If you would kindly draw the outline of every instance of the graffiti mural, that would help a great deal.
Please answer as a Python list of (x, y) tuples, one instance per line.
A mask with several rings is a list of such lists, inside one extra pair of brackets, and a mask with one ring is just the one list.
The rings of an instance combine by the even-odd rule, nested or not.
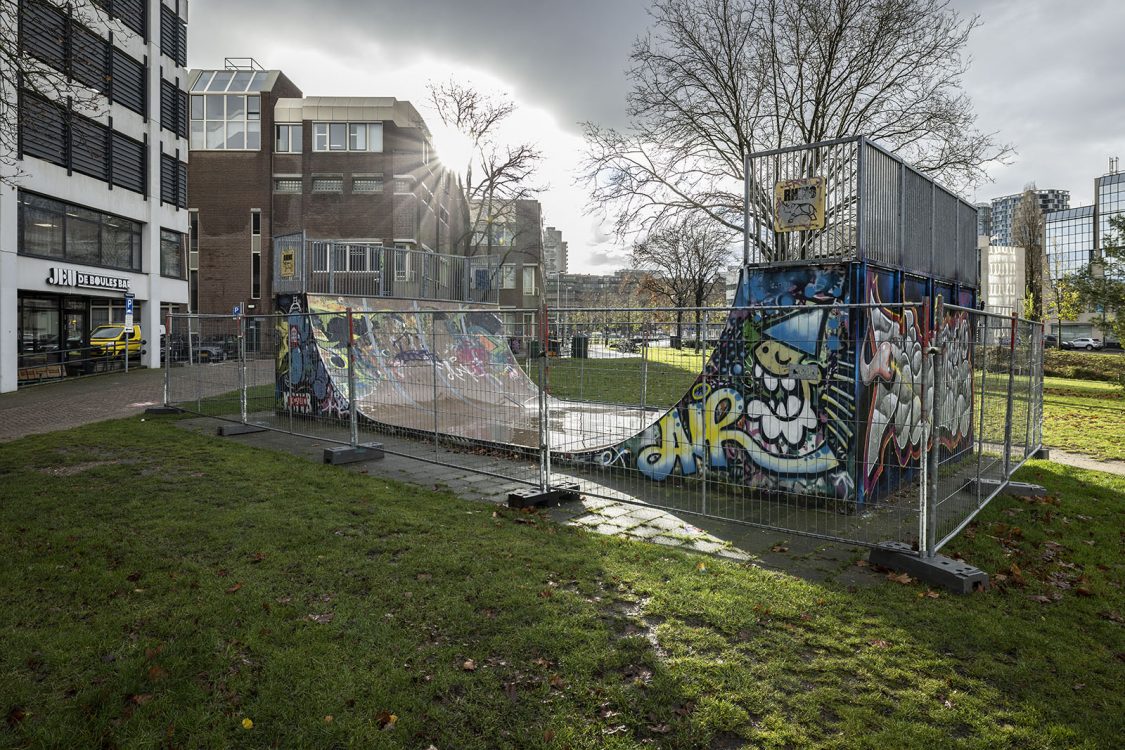
[(682, 400), (641, 434), (612, 449), (569, 458), (640, 470), (649, 479), (662, 480), (674, 475), (690, 477), (706, 472), (717, 473), (729, 482), (769, 490), (815, 494), (837, 498), (849, 498), (855, 490), (848, 465), (853, 405), (848, 313), (840, 304), (847, 296), (847, 268), (830, 266), (757, 271), (742, 283), (727, 324), (703, 372)]
[(932, 380), (932, 374), (924, 365), (925, 331), (920, 324), (918, 310), (911, 308), (888, 309), (874, 306), (868, 312), (868, 339), (860, 364), (861, 381), (866, 388), (869, 402), (862, 466), (866, 488), (870, 490), (883, 472), (888, 448), (892, 446), (898, 466), (906, 466), (920, 457), (923, 446), (923, 413), (929, 413), (932, 408)]
[[(925, 280), (910, 277), (896, 284), (890, 275), (872, 270), (867, 275), (868, 300), (877, 304), (867, 309), (866, 336), (859, 363), (861, 394), (866, 403), (865, 437), (862, 444), (861, 470), (865, 491), (872, 494), (883, 479), (883, 489), (892, 489), (902, 476), (917, 470), (922, 451), (927, 449), (923, 416), (934, 411), (935, 376), (926, 363), (926, 351), (932, 339), (945, 355), (937, 414), (942, 424), (941, 441), (947, 452), (963, 448), (972, 434), (971, 329), (966, 311), (949, 311), (936, 334), (930, 324), (930, 299)], [(952, 289), (943, 289), (940, 293), (953, 295)]]
[[(570, 402), (547, 396), (547, 426), (556, 461), (632, 470), (653, 481), (700, 477), (767, 492), (860, 502), (879, 499), (916, 477), (925, 442), (923, 415), (934, 408), (932, 373), (923, 363), (933, 336), (947, 357), (940, 387), (941, 442), (947, 456), (968, 446), (972, 432), (972, 330), (966, 312), (948, 309), (936, 334), (930, 328), (932, 280), (850, 264), (826, 264), (821, 266), (757, 267), (744, 274), (722, 333), (702, 370), (679, 401), (663, 414), (640, 408)], [(347, 346), (353, 338), (357, 409), (368, 420), (397, 428), (440, 432), (469, 440), (534, 449), (539, 445), (539, 387), (518, 364), (496, 309), (467, 307), (451, 312), (419, 302), (310, 295), (279, 297), (282, 349), (277, 360), (278, 405), (299, 414), (342, 417), (347, 414)], [(959, 288), (948, 289), (962, 303), (967, 297)], [(348, 307), (364, 312), (353, 312), (349, 336)]]
[(314, 336), (309, 316), (305, 314), (302, 295), (280, 295), (278, 299), (279, 312), (284, 313), (277, 318), (279, 347), (275, 381), (277, 400), (282, 408), (304, 416), (322, 415), (338, 416), (348, 412), (347, 395), (337, 390)]

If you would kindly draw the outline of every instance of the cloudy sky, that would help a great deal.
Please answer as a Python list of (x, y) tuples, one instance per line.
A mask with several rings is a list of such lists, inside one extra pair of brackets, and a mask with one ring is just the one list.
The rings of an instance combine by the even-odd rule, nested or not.
[[(265, 67), (282, 69), (308, 95), (392, 96), (414, 102), (432, 127), (437, 119), (424, 105), (426, 81), (456, 77), (485, 89), (507, 92), (520, 107), (510, 126), (513, 139), (534, 140), (545, 154), (540, 180), (550, 187), (541, 197), (547, 222), (561, 229), (569, 243), (572, 272), (607, 272), (624, 263), (626, 249), (616, 246), (600, 227), (596, 216), (584, 215), (585, 193), (572, 182), (581, 142), (579, 122), (624, 125), (625, 69), (632, 41), (648, 27), (647, 0), (227, 0), (191, 0), (189, 32), (189, 67), (222, 67), (223, 57), (253, 57)], [(1049, 0), (952, 0), (963, 12), (980, 14), (982, 24), (969, 43), (972, 65), (964, 83), (979, 115), (979, 125), (1018, 149), (1014, 163), (993, 170), (993, 181), (968, 198), (981, 200), (1021, 191), (1026, 184), (1070, 190), (1072, 206), (1091, 202), (1093, 177), (1107, 172), (1109, 156), (1125, 156), (1125, 71), (1119, 47), (1120, 30), (1125, 27), (1125, 5), (1118, 0), (1087, 0), (1072, 4)]]

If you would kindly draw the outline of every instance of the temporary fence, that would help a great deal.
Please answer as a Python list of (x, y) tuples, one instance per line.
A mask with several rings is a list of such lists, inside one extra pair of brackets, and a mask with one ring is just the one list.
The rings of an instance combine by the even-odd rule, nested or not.
[(1043, 332), (1040, 324), (964, 308), (920, 303), (748, 306), (730, 308), (517, 310), (421, 301), (371, 309), (350, 308), (346, 298), (309, 297), (287, 313), (267, 316), (171, 316), (168, 321), (166, 403), (184, 410), (342, 444), (383, 441), (388, 452), (475, 472), (481, 476), (543, 488), (576, 481), (584, 495), (868, 546), (894, 540), (933, 555), (1006, 486), (1013, 472), (1041, 446)]

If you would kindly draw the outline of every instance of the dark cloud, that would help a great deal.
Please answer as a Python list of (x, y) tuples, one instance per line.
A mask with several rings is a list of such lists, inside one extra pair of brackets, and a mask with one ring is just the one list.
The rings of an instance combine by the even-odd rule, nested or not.
[[(647, 0), (376, 0), (192, 0), (189, 49), (191, 66), (219, 66), (224, 56), (253, 56), (269, 67), (282, 68), (311, 95), (403, 95), (395, 91), (355, 90), (355, 80), (337, 87), (311, 70), (294, 68), (290, 56), (336, 60), (357, 71), (394, 70), (415, 59), (440, 58), (493, 74), (513, 87), (521, 105), (549, 110), (562, 128), (576, 134), (578, 121), (591, 120), (608, 125), (623, 125), (628, 83), (624, 72), (633, 40), (648, 27)], [(978, 125), (1019, 149), (1013, 164), (992, 170), (995, 182), (977, 190), (977, 201), (1020, 191), (1028, 183), (1071, 190), (1074, 204), (1091, 200), (1093, 177), (1105, 171), (1108, 156), (1125, 155), (1125, 74), (1118, 38), (1125, 25), (1125, 6), (1117, 0), (1087, 0), (1073, 4), (1049, 0), (952, 0), (952, 6), (967, 15), (978, 14), (983, 24), (972, 36), (968, 51), (973, 62), (964, 84), (979, 113)], [(565, 216), (576, 217), (584, 199), (577, 188), (559, 181), (542, 202), (568, 236), (576, 265), (606, 267), (625, 263), (626, 251), (612, 245), (593, 220), (572, 218), (572, 225), (562, 223)]]
[[(625, 69), (633, 40), (648, 27), (647, 0), (474, 0), (468, 3), (445, 0), (252, 0), (192, 0), (189, 47), (193, 66), (218, 66), (225, 56), (247, 55), (258, 57), (270, 50), (265, 66), (285, 69), (284, 48), (318, 49), (333, 56), (345, 58), (360, 69), (384, 67), (429, 54), (463, 61), (466, 65), (491, 71), (518, 89), (525, 105), (545, 107), (555, 113), (561, 125), (576, 130), (576, 123), (587, 119), (618, 126), (624, 121)], [(374, 42), (381, 52), (373, 57), (363, 52)], [(299, 70), (289, 74), (301, 86)], [(316, 92), (325, 94), (361, 92)]]

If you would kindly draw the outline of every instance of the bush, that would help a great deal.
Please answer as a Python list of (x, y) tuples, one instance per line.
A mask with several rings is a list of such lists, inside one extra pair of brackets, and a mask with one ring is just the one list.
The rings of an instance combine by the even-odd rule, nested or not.
[(1045, 352), (1044, 372), (1046, 376), (1081, 379), (1117, 383), (1122, 383), (1125, 378), (1125, 357), (1111, 354), (1050, 349)]

